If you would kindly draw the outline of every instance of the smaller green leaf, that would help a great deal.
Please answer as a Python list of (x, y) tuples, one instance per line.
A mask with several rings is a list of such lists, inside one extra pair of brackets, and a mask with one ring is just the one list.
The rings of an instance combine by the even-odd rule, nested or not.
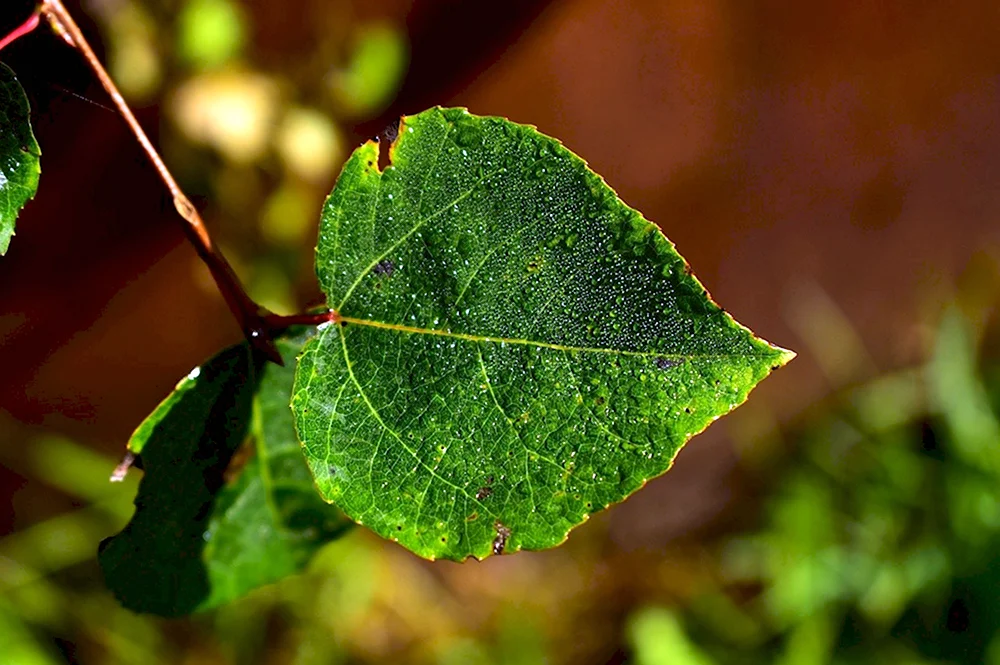
[[(222, 352), (184, 378), (170, 396), (138, 427), (129, 444), (129, 451), (140, 454), (145, 473), (136, 498), (136, 512), (124, 531), (103, 543), (99, 557), (108, 587), (128, 609), (174, 617), (210, 608), (233, 600), (256, 588), (302, 570), (317, 549), (342, 534), (350, 524), (339, 511), (320, 500), (296, 438), (288, 405), (294, 374), (292, 362), (306, 340), (306, 333), (277, 342), (287, 367), (260, 364), (244, 343)], [(249, 432), (251, 457), (241, 470), (234, 470), (243, 451), (239, 448)]]
[(8, 67), (0, 63), (0, 255), (4, 255), (14, 234), (15, 222), (20, 211), (29, 199), (33, 198), (37, 190), (40, 171), (40, 150), (31, 130), (28, 100), (15, 75)]

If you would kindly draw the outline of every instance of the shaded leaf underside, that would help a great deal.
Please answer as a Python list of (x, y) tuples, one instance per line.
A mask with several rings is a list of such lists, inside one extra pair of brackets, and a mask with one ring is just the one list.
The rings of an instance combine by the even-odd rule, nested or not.
[(40, 170), (39, 162), (40, 150), (31, 130), (28, 101), (14, 73), (0, 62), (0, 255), (5, 254), (15, 230), (15, 223), (19, 213), (28, 200), (34, 197), (38, 186)]
[[(288, 404), (293, 378), (292, 361), (306, 339), (300, 335), (276, 342), (287, 366), (261, 365), (244, 344), (225, 350), (191, 373), (135, 432), (128, 449), (140, 455), (145, 470), (136, 499), (136, 514), (121, 533), (102, 544), (99, 558), (108, 586), (127, 608), (174, 617), (226, 603), (255, 588), (300, 571), (319, 547), (340, 535), (349, 524), (338, 510), (319, 499), (295, 434)], [(240, 470), (241, 444), (250, 434), (249, 459)]]
[(379, 172), (377, 144), (367, 143), (352, 155), (324, 209), (316, 258), (318, 278), (341, 323), (322, 327), (299, 358), (292, 404), (296, 426), (320, 492), (358, 522), (428, 558), (459, 558), (554, 546), (591, 513), (620, 500), (668, 468), (684, 441), (745, 400), (753, 386), (793, 355), (759, 340), (714, 304), (661, 231), (623, 203), (578, 157), (532, 128), (455, 109), (435, 109), (403, 119), (390, 166)]

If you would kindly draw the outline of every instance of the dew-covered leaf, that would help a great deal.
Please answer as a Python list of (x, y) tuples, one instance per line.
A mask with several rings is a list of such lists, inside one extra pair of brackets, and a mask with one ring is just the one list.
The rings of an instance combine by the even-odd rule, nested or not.
[(101, 544), (100, 561), (108, 586), (127, 608), (173, 617), (216, 606), (242, 596), (250, 590), (300, 571), (319, 547), (340, 535), (349, 524), (342, 513), (319, 498), (295, 435), (288, 403), (293, 379), (291, 363), (305, 341), (304, 334), (276, 342), (288, 366), (265, 365), (255, 359), (245, 344), (220, 353), (186, 377), (134, 434), (128, 448), (139, 455), (145, 470), (135, 502), (136, 512), (124, 531)]
[(367, 142), (351, 156), (323, 210), (316, 260), (318, 279), (340, 323), (323, 327), (300, 356), (292, 404), (298, 431), (321, 493), (355, 520), (425, 557), (461, 558), (556, 546), (590, 514), (624, 498), (667, 469), (684, 442), (744, 401), (755, 384), (794, 355), (760, 340), (717, 307), (660, 230), (628, 206), (577, 156), (537, 130), (501, 119), (472, 116), (462, 109), (434, 109), (403, 119), (387, 168), (380, 169), (378, 144)]
[(39, 159), (40, 150), (31, 130), (28, 100), (13, 72), (0, 62), (0, 256), (5, 254), (15, 230), (15, 222), (20, 211), (29, 199), (33, 198), (38, 186), (40, 171)]

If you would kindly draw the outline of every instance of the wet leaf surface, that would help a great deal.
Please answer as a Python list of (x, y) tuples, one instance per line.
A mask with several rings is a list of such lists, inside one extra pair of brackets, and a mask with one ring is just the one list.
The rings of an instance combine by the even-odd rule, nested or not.
[(740, 403), (760, 380), (794, 355), (760, 340), (717, 307), (660, 230), (624, 203), (579, 157), (532, 128), (455, 109), (434, 109), (403, 120), (386, 169), (379, 167), (379, 146), (369, 141), (352, 155), (324, 208), (316, 257), (317, 274), (330, 306), (341, 314), (341, 323), (322, 327), (300, 356), (292, 404), (298, 431), (321, 493), (355, 520), (427, 558), (457, 559), (556, 546), (590, 514), (624, 498), (667, 469), (684, 442)]
[(13, 72), (0, 62), (0, 152), (0, 255), (5, 254), (15, 231), (15, 222), (22, 208), (35, 194), (39, 183), (40, 167), (39, 162), (40, 150), (31, 130), (28, 100)]

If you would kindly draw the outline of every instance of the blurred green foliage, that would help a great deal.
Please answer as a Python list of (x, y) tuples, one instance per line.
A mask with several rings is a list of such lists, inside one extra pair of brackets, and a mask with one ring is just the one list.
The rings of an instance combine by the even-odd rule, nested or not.
[[(709, 656), (705, 663), (775, 663), (809, 665), (833, 663), (1000, 664), (1000, 381), (994, 366), (980, 362), (974, 328), (957, 307), (947, 310), (937, 331), (932, 357), (924, 368), (887, 375), (840, 394), (786, 436), (796, 453), (766, 472), (767, 482), (777, 481), (765, 499), (761, 526), (722, 544), (718, 585), (677, 612), (686, 636)], [(649, 617), (634, 639), (640, 656), (656, 663), (655, 648), (643, 635), (652, 630)], [(667, 635), (668, 619), (658, 619)]]
[(231, 0), (188, 0), (183, 6), (178, 18), (178, 54), (186, 63), (198, 68), (210, 68), (220, 66), (233, 59), (241, 53), (246, 39), (246, 17), (240, 6)]
[(660, 607), (645, 607), (634, 612), (627, 627), (629, 641), (635, 653), (634, 665), (708, 665), (712, 662), (694, 645), (685, 633), (675, 613)]
[(382, 110), (400, 84), (407, 65), (407, 54), (405, 43), (400, 39), (398, 31), (392, 25), (372, 24), (359, 31), (353, 40), (350, 58), (345, 67), (332, 73), (328, 80), (335, 98), (343, 110), (350, 116), (361, 116)]
[(1000, 441), (991, 438), (1000, 424), (1000, 367), (979, 352), (983, 342), (957, 307), (942, 316), (927, 364), (891, 373), (839, 392), (780, 434), (788, 450), (753, 478), (762, 494), (757, 509), (746, 511), (747, 530), (702, 542), (699, 574), (672, 567), (657, 580), (657, 569), (611, 571), (615, 578), (648, 577), (654, 581), (615, 612), (606, 607), (595, 572), (616, 564), (581, 535), (571, 556), (559, 549), (547, 564), (523, 554), (496, 562), (516, 565), (505, 578), (501, 566), (485, 578), (467, 572), (477, 564), (426, 564), (360, 530), (322, 550), (306, 574), (263, 589), (232, 605), (178, 623), (136, 616), (120, 608), (101, 586), (94, 560), (94, 544), (127, 521), (134, 487), (112, 488), (102, 480), (114, 463), (65, 440), (44, 436), (33, 439), (30, 467), (14, 470), (47, 483), (80, 505), (0, 539), (0, 644), (13, 645), (8, 663), (63, 663), (57, 645), (71, 643), (77, 662), (178, 662), (192, 652), (221, 663), (333, 663), (344, 662), (495, 663), (579, 662), (578, 633), (597, 617), (618, 622), (603, 638), (619, 641), (620, 663), (688, 665), (780, 663), (790, 665), (904, 663), (920, 665), (1000, 663)]

